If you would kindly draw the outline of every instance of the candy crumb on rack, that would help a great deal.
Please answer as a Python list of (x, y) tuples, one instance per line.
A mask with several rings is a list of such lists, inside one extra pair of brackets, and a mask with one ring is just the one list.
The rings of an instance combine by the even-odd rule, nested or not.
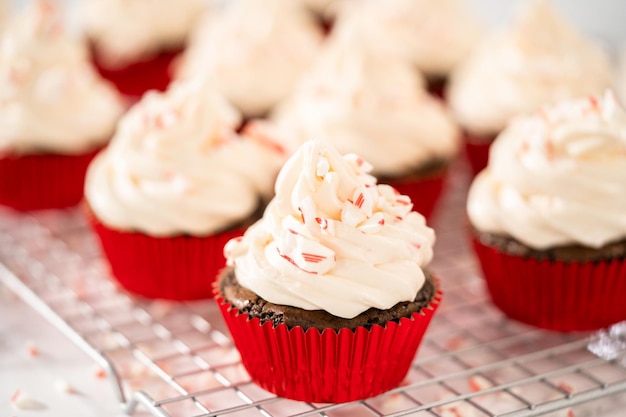
[(56, 390), (62, 393), (67, 394), (73, 394), (77, 393), (76, 389), (67, 382), (67, 381), (63, 379), (59, 379), (55, 381), (54, 386)]
[(479, 375), (473, 375), (468, 378), (468, 384), (471, 390), (475, 392), (476, 392), (489, 388), (493, 387), (493, 384), (484, 377), (483, 377)]
[(40, 354), (40, 352), (38, 348), (34, 343), (29, 341), (29, 342), (26, 343), (26, 347), (25, 348), (28, 355), (28, 356), (33, 357), (38, 357)]
[[(437, 413), (441, 417), (476, 417), (484, 415), (473, 405), (468, 402), (462, 401), (457, 401), (445, 404), (436, 408)], [(473, 375), (467, 378), (467, 383), (472, 392), (478, 392), (496, 386), (486, 378), (480, 375)], [(513, 399), (501, 391), (492, 396), (488, 396), (489, 401), (480, 404), (489, 408), (491, 403), (495, 402), (500, 405)], [(565, 408), (547, 414), (548, 417), (576, 417), (574, 411), (570, 408)], [(570, 394), (574, 391), (571, 385), (564, 381), (560, 381), (557, 386), (564, 392)], [(555, 393), (550, 393), (545, 396), (544, 401), (549, 401), (557, 399), (561, 397)], [(518, 395), (524, 396), (524, 391), (517, 387), (511, 389), (511, 393)], [(448, 396), (442, 396), (440, 400), (448, 399)], [(475, 398), (482, 398), (482, 395)]]
[(104, 369), (100, 367), (96, 367), (93, 371), (93, 374), (96, 378), (101, 379), (106, 378), (107, 374), (105, 370)]
[(41, 410), (47, 408), (43, 403), (32, 398), (21, 390), (17, 389), (11, 397), (11, 404), (15, 409), (22, 410)]

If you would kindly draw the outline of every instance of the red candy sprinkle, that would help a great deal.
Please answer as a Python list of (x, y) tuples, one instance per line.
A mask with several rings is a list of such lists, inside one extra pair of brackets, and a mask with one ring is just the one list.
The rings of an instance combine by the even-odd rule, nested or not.
[(306, 262), (317, 263), (321, 262), (323, 260), (327, 258), (323, 255), (319, 255), (311, 253), (302, 253), (303, 258)]

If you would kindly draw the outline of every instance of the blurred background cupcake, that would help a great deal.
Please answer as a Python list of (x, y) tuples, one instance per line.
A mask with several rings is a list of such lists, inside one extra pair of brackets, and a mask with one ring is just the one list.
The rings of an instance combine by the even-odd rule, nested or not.
[(94, 62), (102, 76), (112, 81), (121, 93), (135, 100), (148, 90), (153, 89), (164, 91), (170, 82), (173, 61), (185, 48), (189, 35), (199, 19), (209, 6), (209, 0), (149, 0), (79, 0), (77, 4), (79, 11), (79, 25), (89, 40)]
[(467, 207), (476, 252), (493, 302), (512, 318), (544, 328), (565, 331), (598, 329), (626, 319), (626, 263), (626, 114), (611, 93), (604, 97), (593, 96), (544, 108), (532, 115), (513, 120), (492, 144), (488, 166), (475, 177), (469, 192)]
[(278, 102), (288, 96), (301, 75), (311, 64), (323, 39), (322, 29), (300, 3), (292, 0), (232, 0), (216, 13), (209, 14), (195, 33), (179, 69), (179, 78), (205, 76), (213, 79), (221, 94), (243, 113), (245, 117), (263, 116)]
[(422, 77), (403, 56), (380, 48), (381, 44), (372, 45), (362, 40), (361, 27), (343, 22), (334, 29), (312, 69), (305, 74), (291, 97), (281, 104), (267, 123), (270, 136), (274, 135), (283, 144), (288, 153), (292, 153), (306, 140), (325, 137), (331, 145), (343, 153), (355, 153), (373, 164), (373, 173), (381, 183), (389, 184), (412, 199), (415, 210), (426, 216), (430, 215), (441, 192), (448, 167), (455, 158), (460, 141), (457, 125), (441, 102), (426, 93)]
[(426, 270), (433, 255), (434, 231), (427, 226), (423, 216), (412, 210), (410, 198), (397, 194), (389, 185), (376, 185), (376, 179), (367, 173), (372, 166), (354, 154), (342, 156), (338, 151), (320, 141), (308, 141), (291, 156), (279, 173), (275, 188), (275, 196), (258, 222), (248, 228), (244, 236), (230, 241), (224, 249), (230, 266), (220, 274), (215, 290), (220, 308), (245, 367), (254, 382), (280, 396), (308, 402), (345, 402), (374, 396), (396, 387), (407, 373), (426, 329), (441, 299), (438, 283)]
[(613, 83), (613, 69), (608, 53), (600, 44), (588, 39), (567, 22), (544, 0), (532, 0), (524, 3), (509, 26), (488, 36), (464, 63), (453, 72), (447, 91), (448, 104), (465, 132), (465, 141), (468, 157), (475, 173), (486, 166), (489, 144), (514, 116), (534, 111), (542, 105), (587, 95), (601, 93)]
[(66, 32), (61, 11), (48, 1), (38, 1), (31, 4), (6, 22), (0, 42), (0, 166), (0, 204), (22, 210), (69, 207), (82, 200), (84, 175), (90, 160), (111, 138), (117, 121), (124, 110), (121, 98), (112, 85), (101, 78), (90, 63), (86, 45)]
[(352, 2), (342, 9), (337, 20), (337, 25), (341, 25), (344, 17), (355, 18), (360, 24), (361, 36), (364, 42), (401, 53), (426, 77), (428, 90), (436, 95), (442, 96), (446, 82), (450, 73), (467, 58), (481, 37), (483, 31), (482, 24), (477, 17), (463, 0), (443, 0), (439, 1), (425, 0), (365, 0)]
[(165, 93), (150, 92), (123, 118), (110, 146), (95, 158), (88, 171), (85, 193), (91, 220), (110, 264), (113, 275), (123, 287), (133, 293), (147, 297), (180, 300), (211, 297), (213, 280), (224, 263), (223, 246), (230, 238), (242, 234), (245, 226), (257, 218), (272, 193), (272, 185), (282, 157), (274, 148), (250, 138), (241, 137), (233, 131), (240, 122), (240, 114), (210, 87), (199, 80), (174, 83)]

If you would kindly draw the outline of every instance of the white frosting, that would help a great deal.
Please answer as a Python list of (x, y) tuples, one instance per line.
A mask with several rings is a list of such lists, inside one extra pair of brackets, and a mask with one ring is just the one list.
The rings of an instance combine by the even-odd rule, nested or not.
[(604, 99), (592, 98), (568, 102), (542, 110), (533, 116), (517, 119), (506, 128), (491, 146), (489, 164), (475, 179), (470, 189), (468, 200), (468, 212), (471, 223), (479, 230), (511, 236), (528, 246), (539, 249), (569, 244), (577, 244), (596, 248), (612, 241), (626, 237), (626, 115), (610, 93)]
[(379, 44), (388, 49), (394, 48), (406, 55), (424, 74), (430, 77), (446, 76), (454, 68), (467, 57), (482, 34), (482, 26), (461, 0), (362, 0), (353, 3), (341, 10), (336, 26), (341, 26), (345, 17), (349, 19), (357, 16), (363, 27), (363, 36), (366, 42), (372, 44)]
[(369, 164), (353, 154), (342, 156), (334, 149), (317, 141), (308, 141), (292, 156), (280, 171), (275, 188), (276, 195), (269, 204), (262, 219), (249, 228), (242, 238), (231, 240), (224, 249), (229, 265), (233, 265), (239, 283), (270, 302), (310, 310), (322, 309), (338, 317), (352, 318), (370, 308), (387, 309), (400, 302), (413, 300), (425, 281), (423, 269), (433, 257), (434, 231), (425, 224), (424, 216), (410, 210), (412, 205), (409, 198), (398, 194), (389, 185), (376, 185), (376, 179), (368, 174)]
[(447, 95), (450, 106), (461, 125), (474, 133), (492, 135), (502, 130), (513, 116), (534, 111), (540, 106), (592, 94), (599, 94), (611, 85), (612, 78), (611, 65), (608, 55), (600, 46), (586, 39), (552, 10), (545, 1), (530, 1), (507, 31), (495, 33), (483, 42), (474, 53), (452, 76)]
[(141, 59), (152, 56), (164, 50), (179, 48), (184, 45), (192, 29), (208, 6), (208, 0), (80, 0), (81, 21), (84, 31), (94, 45), (99, 58), (107, 67), (114, 68), (120, 67)]
[(338, 13), (344, 3), (347, 3), (347, 0), (299, 0), (306, 8), (317, 14), (328, 18), (333, 17)]
[(60, 15), (50, 3), (41, 1), (28, 8), (8, 22), (0, 42), (0, 134), (0, 150), (20, 153), (53, 152), (67, 154), (81, 153), (93, 149), (109, 140), (124, 109), (120, 98), (114, 88), (100, 78), (90, 64), (85, 45), (64, 32)]
[(298, 3), (291, 0), (236, 0), (218, 13), (209, 15), (192, 39), (191, 45), (181, 65), (180, 77), (199, 75), (214, 77), (221, 93), (247, 116), (261, 115), (289, 94), (304, 70), (309, 67), (322, 41), (321, 31), (312, 18)]
[(111, 227), (123, 230), (136, 230), (155, 236), (169, 236), (179, 234), (206, 235), (227, 228), (253, 214), (263, 198), (269, 199), (282, 156), (270, 147), (258, 141), (236, 135), (233, 130), (241, 122), (239, 113), (208, 87), (197, 82), (178, 82), (165, 93), (149, 92), (120, 122), (119, 128), (109, 147), (95, 158), (89, 168), (86, 180), (86, 197), (97, 218)]
[(425, 91), (421, 77), (407, 61), (400, 57), (372, 47), (360, 41), (360, 33), (344, 25), (334, 33), (312, 71), (304, 75), (301, 83), (291, 99), (282, 105), (274, 117), (286, 148), (292, 151), (309, 139), (325, 137), (342, 153), (355, 152), (373, 164), (375, 174), (395, 176), (403, 175), (434, 159), (451, 159), (460, 144), (457, 126), (440, 101), (433, 98)]

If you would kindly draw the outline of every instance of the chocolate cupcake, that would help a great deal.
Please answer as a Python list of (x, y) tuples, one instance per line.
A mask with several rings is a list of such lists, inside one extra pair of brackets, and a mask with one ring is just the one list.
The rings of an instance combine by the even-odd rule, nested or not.
[(209, 4), (206, 0), (179, 0), (175, 2), (168, 0), (82, 0), (77, 3), (79, 14), (79, 23), (90, 43), (93, 62), (102, 76), (114, 83), (118, 90), (130, 100), (136, 101), (148, 90), (166, 91), (172, 77), (175, 61), (185, 49), (190, 34), (202, 15), (210, 9)]
[(223, 271), (224, 276), (219, 280), (219, 290), (235, 309), (251, 318), (258, 318), (261, 325), (270, 321), (274, 327), (284, 324), (290, 329), (300, 327), (305, 331), (312, 327), (319, 330), (331, 329), (338, 331), (344, 328), (352, 330), (362, 327), (369, 330), (374, 325), (384, 326), (388, 321), (398, 322), (402, 318), (409, 317), (414, 313), (419, 313), (423, 308), (427, 308), (434, 298), (437, 286), (429, 275), (413, 300), (400, 302), (389, 309), (384, 310), (376, 308), (371, 308), (350, 319), (335, 316), (323, 310), (305, 310), (300, 308), (268, 302), (253, 292), (240, 285), (232, 268)]
[(0, 127), (0, 204), (22, 211), (72, 207), (83, 199), (83, 186), (86, 169), (94, 155), (108, 143), (114, 131), (118, 120), (125, 110), (121, 97), (110, 84), (100, 77), (90, 63), (87, 48), (80, 38), (73, 37), (65, 27), (61, 11), (50, 2), (38, 1), (22, 10), (7, 21), (0, 39)]
[(355, 19), (344, 22), (334, 30), (315, 64), (304, 76), (292, 96), (281, 105), (272, 117), (277, 136), (289, 153), (307, 140), (323, 137), (341, 153), (354, 152), (373, 165), (372, 174), (378, 178), (378, 182), (391, 185), (401, 193), (410, 197), (416, 210), (428, 218), (434, 210), (444, 185), (448, 168), (456, 156), (460, 144), (459, 129), (450, 114), (438, 99), (433, 98), (425, 89), (422, 77), (404, 57), (364, 41), (363, 29)]
[(341, 156), (335, 149), (316, 141), (308, 141), (287, 161), (279, 174), (275, 188), (276, 194), (260, 220), (248, 229), (243, 237), (232, 240), (224, 247), (229, 267), (222, 272), (215, 287), (218, 303), (245, 366), (252, 379), (262, 387), (283, 397), (312, 402), (343, 402), (374, 396), (397, 386), (406, 374), (441, 297), (436, 280), (428, 278), (424, 271), (433, 255), (434, 231), (426, 225), (424, 217), (413, 210), (409, 197), (398, 194), (391, 186), (376, 184), (376, 179), (367, 173), (369, 165), (354, 155)]
[(608, 53), (598, 44), (586, 37), (568, 22), (544, 0), (535, 0), (526, 2), (510, 24), (486, 37), (463, 63), (453, 71), (447, 90), (447, 100), (454, 115), (465, 132), (465, 142), (468, 159), (475, 174), (486, 166), (490, 144), (514, 117), (532, 112), (543, 106), (592, 94), (600, 94), (612, 84), (612, 66)]
[(471, 186), (468, 198), (468, 211), (474, 244), (493, 302), (512, 318), (544, 328), (565, 331), (596, 329), (626, 319), (626, 305), (622, 302), (626, 290), (626, 164), (626, 115), (610, 93), (603, 98), (595, 97), (567, 102), (543, 109), (533, 115), (517, 119), (509, 125), (492, 145), (488, 167), (478, 174)]
[(165, 93), (149, 92), (123, 117), (112, 143), (93, 160), (87, 173), (85, 192), (92, 222), (115, 278), (125, 290), (145, 297), (179, 300), (208, 298), (212, 296), (212, 282), (207, 276), (214, 278), (225, 263), (222, 251), (224, 244), (233, 237), (242, 235), (245, 227), (257, 219), (272, 193), (272, 185), (283, 158), (274, 148), (252, 138), (239, 136), (234, 130), (240, 123), (241, 115), (208, 85), (201, 80), (175, 82)]

